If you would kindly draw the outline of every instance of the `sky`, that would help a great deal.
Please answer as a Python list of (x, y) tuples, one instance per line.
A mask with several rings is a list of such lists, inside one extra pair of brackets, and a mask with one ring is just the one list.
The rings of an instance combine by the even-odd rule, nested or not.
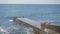
[(0, 0), (0, 4), (60, 4), (60, 0)]

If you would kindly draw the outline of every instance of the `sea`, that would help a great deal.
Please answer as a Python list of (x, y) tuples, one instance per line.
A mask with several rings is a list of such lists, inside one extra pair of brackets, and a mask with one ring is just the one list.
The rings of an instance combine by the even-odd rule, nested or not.
[[(25, 28), (25, 26), (16, 24), (12, 22), (9, 22), (9, 20), (13, 19), (15, 17), (23, 17), (35, 20), (40, 22), (45, 21), (46, 21), (52, 24), (59, 25), (60, 27), (60, 4), (0, 4), (0, 34), (21, 34), (21, 32), (23, 32), (27, 30), (23, 28)], [(27, 33), (22, 33), (22, 34), (26, 34)]]

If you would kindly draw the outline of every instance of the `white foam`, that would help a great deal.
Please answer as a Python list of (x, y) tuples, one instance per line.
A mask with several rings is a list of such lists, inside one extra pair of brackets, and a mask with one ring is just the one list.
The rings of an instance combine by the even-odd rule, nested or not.
[(4, 33), (9, 33), (7, 30), (1, 27), (0, 28), (0, 32), (4, 32), (2, 33), (6, 32)]
[(14, 20), (9, 20), (9, 22), (12, 22)]

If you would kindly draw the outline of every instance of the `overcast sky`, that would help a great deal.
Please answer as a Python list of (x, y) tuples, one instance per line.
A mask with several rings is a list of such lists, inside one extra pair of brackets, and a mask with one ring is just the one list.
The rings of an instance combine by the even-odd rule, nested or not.
[(0, 4), (60, 4), (60, 0), (0, 0)]

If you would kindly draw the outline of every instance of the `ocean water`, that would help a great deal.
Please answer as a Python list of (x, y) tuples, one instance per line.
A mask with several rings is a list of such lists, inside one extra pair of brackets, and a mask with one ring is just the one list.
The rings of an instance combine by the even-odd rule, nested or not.
[[(14, 17), (23, 17), (23, 16), (30, 19), (33, 19), (34, 20), (42, 22), (41, 21), (47, 21), (54, 24), (60, 25), (60, 4), (0, 4), (0, 27), (6, 29), (8, 28), (8, 30), (14, 31), (13, 28), (20, 29), (20, 31), (24, 31), (24, 27), (22, 25), (17, 25), (11, 22), (9, 22), (10, 19), (14, 18)], [(18, 28), (18, 27), (20, 27)], [(9, 29), (9, 28), (11, 28)], [(12, 29), (12, 30), (11, 29)], [(16, 34), (16, 33), (15, 34)], [(19, 33), (18, 34), (19, 34)]]

